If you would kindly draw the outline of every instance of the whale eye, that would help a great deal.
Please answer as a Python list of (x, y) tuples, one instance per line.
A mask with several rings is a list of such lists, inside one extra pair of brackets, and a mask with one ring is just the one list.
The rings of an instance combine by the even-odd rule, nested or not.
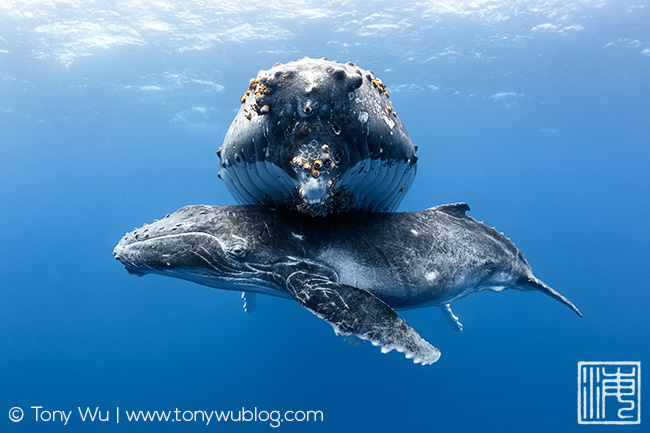
[(246, 250), (239, 246), (235, 246), (228, 251), (228, 255), (231, 257), (236, 258), (241, 258), (245, 256), (246, 254)]

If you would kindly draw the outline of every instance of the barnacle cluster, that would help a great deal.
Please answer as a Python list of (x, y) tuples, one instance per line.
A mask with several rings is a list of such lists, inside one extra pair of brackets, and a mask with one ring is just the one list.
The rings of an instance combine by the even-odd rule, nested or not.
[(373, 85), (379, 92), (384, 94), (385, 96), (390, 97), (390, 96), (389, 92), (388, 92), (385, 84), (378, 78), (372, 78), (371, 81)]
[[(319, 149), (317, 140), (313, 140), (309, 145), (302, 145), (300, 149), (300, 154), (292, 159), (291, 163), (296, 173), (304, 172), (314, 178), (316, 178), (337, 168), (334, 158), (328, 145), (324, 143)], [(336, 180), (334, 177), (331, 187), (333, 187)]]
[(245, 93), (245, 94), (240, 97), (240, 101), (242, 104), (246, 102), (247, 98), (250, 94), (250, 89), (247, 89)]
[[(373, 77), (371, 80), (372, 85), (381, 93), (385, 95), (388, 99), (390, 96), (386, 86), (379, 78)], [(397, 114), (393, 107), (392, 103), (390, 101), (386, 107), (389, 113), (393, 114), (393, 116), (397, 116)]]
[(240, 97), (240, 101), (243, 105), (252, 93), (254, 99), (250, 106), (244, 110), (244, 115), (249, 121), (252, 117), (252, 113), (255, 112), (259, 115), (267, 114), (270, 110), (270, 106), (266, 105), (259, 106), (258, 103), (259, 102), (258, 97), (271, 94), (272, 90), (266, 86), (262, 80), (258, 78), (250, 80), (249, 88), (246, 90), (245, 94)]

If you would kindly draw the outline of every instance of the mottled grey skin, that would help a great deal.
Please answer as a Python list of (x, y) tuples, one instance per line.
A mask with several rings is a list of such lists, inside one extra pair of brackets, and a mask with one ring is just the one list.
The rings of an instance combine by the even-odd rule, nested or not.
[(218, 152), (220, 159), (220, 176), (231, 193), (242, 204), (256, 204), (302, 211), (313, 216), (357, 210), (375, 212), (394, 211), (411, 185), (416, 173), (416, 150), (390, 101), (385, 85), (370, 72), (352, 63), (343, 64), (325, 59), (304, 59), (295, 62), (279, 63), (266, 71), (260, 71), (241, 100), (242, 104)]
[(536, 278), (525, 258), (512, 242), (494, 229), (466, 215), (468, 205), (456, 204), (436, 207), (415, 213), (351, 213), (335, 217), (315, 218), (288, 211), (283, 212), (259, 206), (187, 206), (162, 220), (127, 234), (115, 248), (114, 254), (132, 274), (156, 273), (184, 279), (216, 288), (261, 293), (293, 299), (332, 325), (337, 334), (355, 335), (382, 347), (382, 352), (396, 349), (424, 364), (436, 362), (440, 352), (425, 341), (395, 313), (395, 309), (409, 309), (435, 305), (448, 309), (449, 303), (471, 293), (485, 289), (539, 290), (561, 301), (580, 314), (570, 301)]

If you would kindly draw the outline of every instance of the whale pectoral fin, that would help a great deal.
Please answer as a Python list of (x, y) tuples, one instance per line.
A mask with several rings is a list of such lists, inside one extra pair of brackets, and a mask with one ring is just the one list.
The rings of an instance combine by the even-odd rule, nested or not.
[(258, 299), (257, 293), (243, 291), (241, 297), (243, 301), (243, 306), (244, 312), (250, 314), (256, 308)]
[(432, 364), (440, 358), (440, 351), (425, 340), (399, 316), (391, 307), (368, 291), (343, 284), (333, 282), (329, 279), (318, 275), (295, 271), (287, 280), (287, 287), (293, 297), (299, 304), (330, 324), (337, 335), (355, 335), (361, 339), (370, 341), (373, 345), (381, 347), (382, 354), (394, 349), (405, 354), (406, 358), (412, 358), (415, 363)]
[(439, 307), (443, 314), (450, 324), (451, 328), (459, 332), (462, 331), (463, 327), (462, 323), (460, 322), (458, 317), (453, 312), (449, 303)]

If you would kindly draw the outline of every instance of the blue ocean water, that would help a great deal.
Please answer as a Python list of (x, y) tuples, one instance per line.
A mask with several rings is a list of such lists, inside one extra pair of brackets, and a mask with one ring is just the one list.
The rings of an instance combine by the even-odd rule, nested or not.
[[(416, 2), (283, 1), (253, 2), (167, 1), (99, 2), (45, 0), (0, 2), (0, 431), (376, 431), (541, 432), (556, 431), (643, 431), (644, 426), (579, 426), (576, 417), (578, 361), (638, 361), (650, 367), (649, 293), (650, 231), (646, 221), (650, 206), (650, 4), (644, 0), (542, 1), (475, 0)], [(477, 293), (454, 303), (465, 328), (460, 334), (451, 330), (437, 308), (400, 313), (419, 333), (443, 352), (434, 366), (418, 367), (394, 352), (382, 356), (375, 346), (352, 347), (333, 335), (330, 327), (293, 302), (262, 296), (253, 315), (242, 313), (240, 293), (221, 291), (158, 276), (135, 278), (111, 257), (113, 247), (125, 232), (188, 204), (236, 204), (219, 179), (216, 152), (239, 106), (239, 98), (259, 69), (306, 56), (356, 62), (386, 82), (394, 106), (419, 150), (418, 175), (400, 210), (417, 211), (438, 204), (465, 201), (472, 207), (470, 215), (502, 230), (523, 251), (537, 276), (570, 298), (583, 311), (584, 319), (539, 292)], [(321, 410), (323, 422), (284, 422), (276, 429), (267, 422), (128, 422), (124, 410), (240, 410)], [(109, 411), (110, 421), (81, 421), (77, 407)], [(45, 418), (54, 410), (73, 411), (68, 425)], [(11, 408), (22, 408), (24, 419), (13, 423)]]

